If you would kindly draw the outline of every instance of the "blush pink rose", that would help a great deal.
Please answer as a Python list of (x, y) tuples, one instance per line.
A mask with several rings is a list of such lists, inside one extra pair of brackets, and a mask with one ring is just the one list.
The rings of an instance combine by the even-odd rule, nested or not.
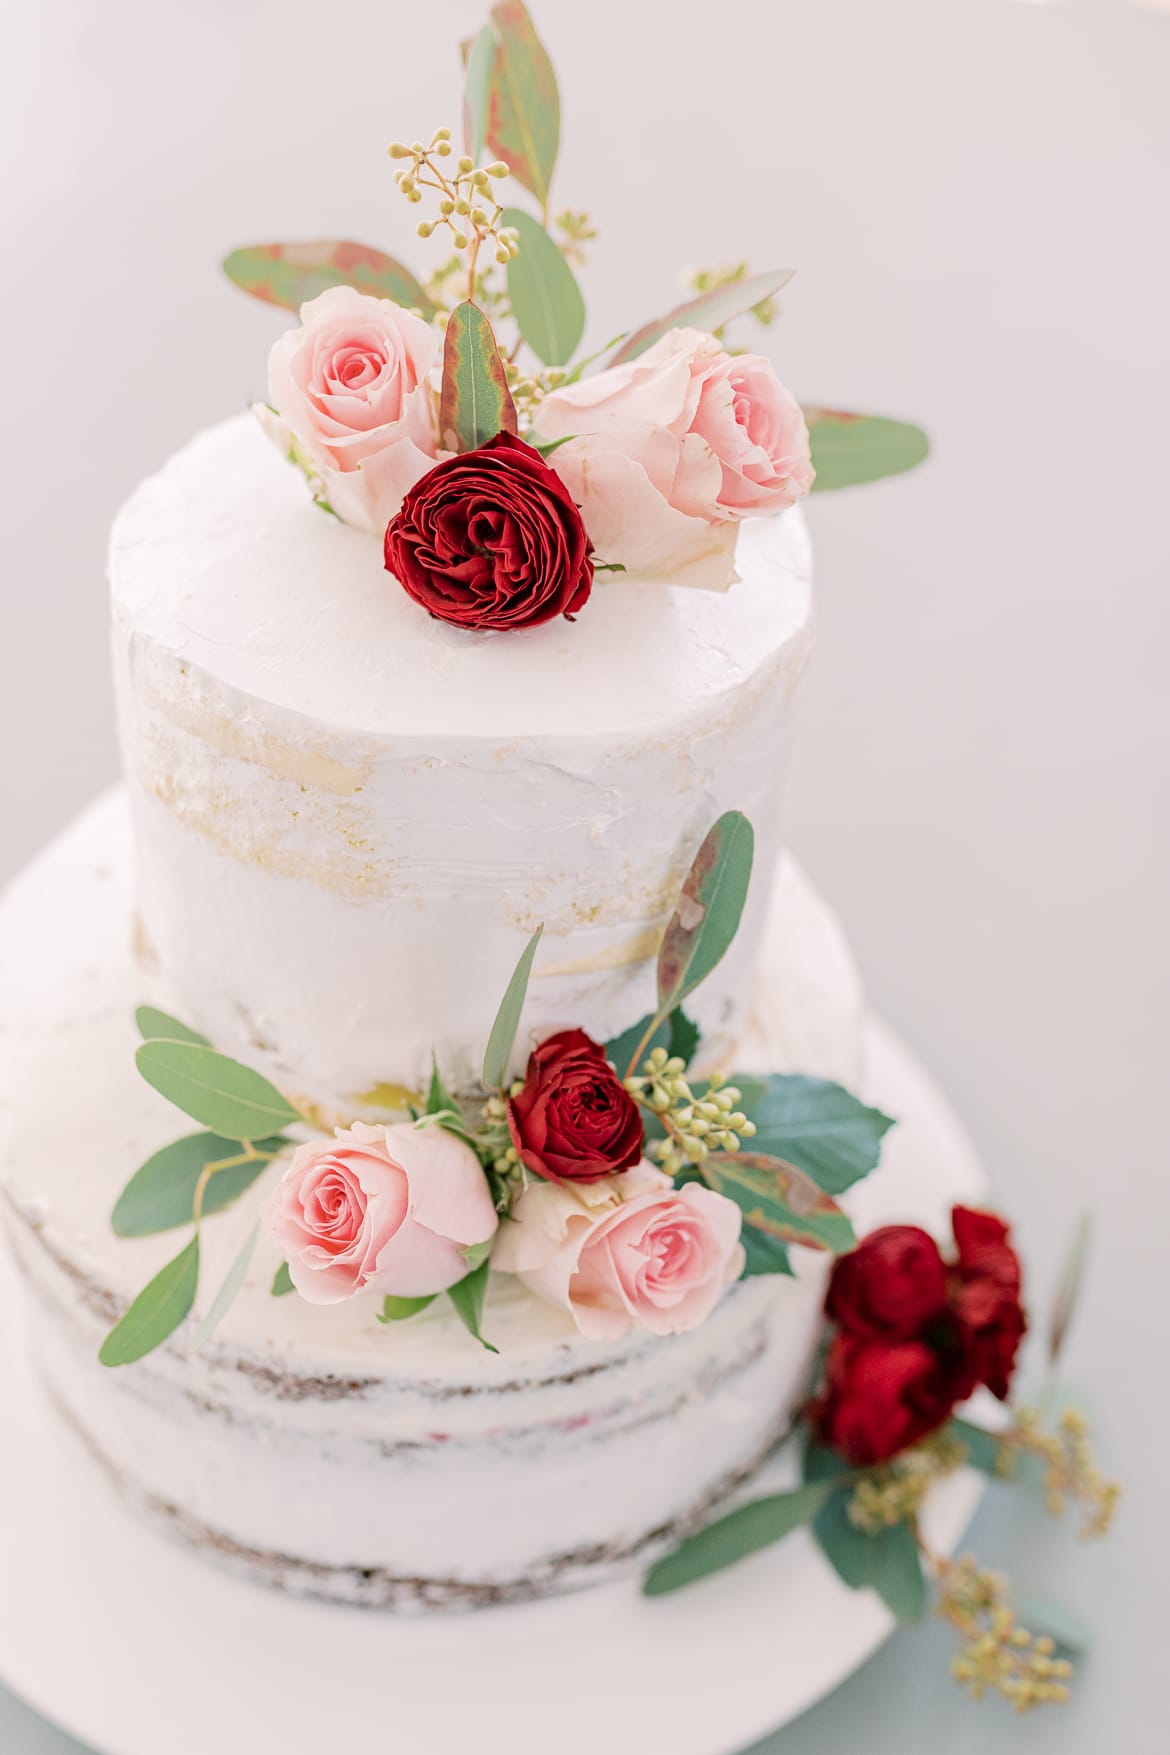
[(549, 458), (580, 507), (598, 557), (642, 576), (668, 576), (675, 582), (723, 589), (734, 577), (733, 557), (738, 521), (747, 515), (779, 511), (807, 493), (814, 479), (807, 426), (799, 406), (763, 356), (728, 354), (713, 335), (690, 329), (674, 329), (636, 359), (550, 393), (539, 406), (535, 423), (542, 442), (566, 439)]
[(670, 1178), (646, 1162), (604, 1183), (568, 1186), (533, 1181), (519, 1199), (493, 1253), (493, 1267), (516, 1274), (537, 1297), (566, 1309), (583, 1335), (606, 1339), (619, 1338), (635, 1326), (660, 1336), (694, 1329), (710, 1315), (727, 1284), (739, 1277), (743, 1264), (740, 1209), (730, 1200), (695, 1183), (676, 1190)]
[(268, 357), (269, 397), (278, 419), (261, 410), (262, 425), (308, 473), (317, 493), (345, 521), (381, 535), (408, 491), (432, 465), (438, 452), (434, 395), (428, 381), (439, 343), (430, 325), (392, 302), (339, 285), (301, 306), (300, 326), (279, 338)]
[(472, 1150), (458, 1138), (434, 1125), (418, 1127), (408, 1122), (384, 1127), (358, 1123), (328, 1139), (310, 1141), (297, 1149), (273, 1198), (268, 1214), (271, 1232), (285, 1256), (295, 1289), (311, 1304), (340, 1303), (362, 1290), (407, 1297), (424, 1296), (446, 1290), (469, 1272), (463, 1250), (492, 1238), (499, 1222), (482, 1168)]

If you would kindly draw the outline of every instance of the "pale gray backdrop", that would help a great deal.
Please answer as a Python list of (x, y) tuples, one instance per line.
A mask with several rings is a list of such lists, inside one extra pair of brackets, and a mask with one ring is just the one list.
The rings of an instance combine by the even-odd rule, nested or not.
[[(1036, 1292), (1047, 1288), (1074, 1213), (1091, 1204), (1099, 1219), (1090, 1295), (1072, 1346), (1072, 1372), (1090, 1388), (1103, 1447), (1130, 1487), (1115, 1539), (1085, 1553), (1004, 1497), (981, 1513), (975, 1539), (988, 1560), (1010, 1561), (1024, 1588), (1066, 1594), (1099, 1629), (1073, 1707), (1020, 1725), (994, 1704), (969, 1707), (947, 1681), (944, 1631), (904, 1634), (835, 1697), (768, 1746), (796, 1755), (839, 1750), (1161, 1750), (1158, 1627), (1165, 1631), (1167, 1411), (1166, 1025), (1168, 516), (1167, 172), (1170, 17), (1136, 10), (969, 0), (679, 0), (536, 0), (564, 89), (563, 203), (589, 207), (602, 230), (587, 281), (595, 341), (674, 301), (676, 265), (748, 253), (755, 265), (800, 267), (767, 346), (799, 395), (919, 418), (935, 435), (935, 460), (914, 478), (815, 502), (820, 634), (792, 800), (791, 840), (849, 923), (874, 1002), (913, 1042), (962, 1108), (1018, 1225)], [(258, 392), (278, 319), (217, 278), (217, 256), (240, 241), (341, 233), (421, 254), (382, 148), (457, 119), (456, 40), (479, 22), (481, 0), (198, 0), (44, 0), (6, 19), (8, 89), (0, 117), (6, 201), (3, 328), (0, 874), (14, 868), (116, 771), (104, 648), (103, 543), (111, 512), (137, 479), (190, 433)], [(0, 1694), (0, 1747), (14, 1755), (58, 1755), (71, 1745)]]

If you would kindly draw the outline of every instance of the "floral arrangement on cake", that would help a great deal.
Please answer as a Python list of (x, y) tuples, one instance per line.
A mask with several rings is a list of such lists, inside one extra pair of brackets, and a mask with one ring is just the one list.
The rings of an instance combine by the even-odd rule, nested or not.
[[(925, 436), (907, 423), (798, 405), (767, 358), (730, 345), (723, 330), (742, 315), (770, 324), (790, 270), (751, 274), (744, 262), (691, 274), (688, 299), (582, 358), (586, 308), (576, 274), (596, 233), (586, 213), (554, 209), (551, 194), (560, 138), (560, 105), (554, 70), (523, 3), (501, 0), (474, 41), (464, 46), (463, 151), (443, 126), (429, 140), (390, 145), (397, 185), (407, 203), (420, 208), (417, 236), (443, 242), (446, 254), (426, 280), (378, 248), (337, 240), (246, 247), (229, 254), (224, 267), (234, 282), (255, 297), (299, 312), (299, 326), (276, 341), (268, 365), (268, 398), (255, 412), (284, 455), (302, 471), (319, 506), (382, 540), (385, 568), (429, 615), (465, 629), (516, 630), (582, 612), (601, 571), (722, 590), (733, 580), (736, 539), (743, 518), (781, 512), (806, 494), (907, 470), (927, 454)], [(507, 184), (519, 185), (521, 206), (507, 201)]]

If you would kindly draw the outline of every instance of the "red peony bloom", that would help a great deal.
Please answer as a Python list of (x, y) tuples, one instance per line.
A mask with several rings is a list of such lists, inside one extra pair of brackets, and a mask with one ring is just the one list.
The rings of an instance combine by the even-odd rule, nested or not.
[(534, 448), (503, 430), (481, 447), (440, 461), (412, 487), (385, 532), (385, 565), (411, 597), (438, 619), (466, 628), (511, 629), (532, 626), (562, 614), (569, 618), (587, 602), (593, 583), (592, 549), (578, 509), (563, 482)]
[(839, 1259), (833, 1270), (825, 1310), (831, 1321), (859, 1338), (894, 1342), (915, 1339), (927, 1323), (945, 1314), (948, 1296), (947, 1271), (935, 1240), (921, 1228), (910, 1226), (886, 1226), (866, 1236), (853, 1251)]
[(959, 1348), (944, 1353), (922, 1340), (890, 1343), (862, 1340), (842, 1331), (835, 1336), (827, 1358), (825, 1387), (816, 1408), (816, 1424), (822, 1440), (860, 1468), (882, 1462), (921, 1440), (945, 1422), (955, 1405), (970, 1394), (975, 1385)]
[(1020, 1300), (1020, 1267), (1005, 1224), (994, 1215), (956, 1206), (951, 1215), (958, 1258), (947, 1264), (928, 1235), (916, 1227), (896, 1226), (879, 1229), (834, 1264), (826, 1299), (826, 1314), (839, 1328), (829, 1350), (824, 1388), (811, 1413), (821, 1439), (860, 1467), (884, 1461), (942, 1426), (954, 1407), (982, 1383), (1002, 1399), (1007, 1396), (1019, 1343), (1027, 1325)]
[(541, 1177), (556, 1182), (592, 1182), (631, 1168), (641, 1157), (645, 1132), (638, 1108), (605, 1058), (602, 1048), (577, 1028), (553, 1034), (536, 1048), (529, 1059), (523, 1090), (508, 1101), (508, 1123), (512, 1140), (523, 1165)]

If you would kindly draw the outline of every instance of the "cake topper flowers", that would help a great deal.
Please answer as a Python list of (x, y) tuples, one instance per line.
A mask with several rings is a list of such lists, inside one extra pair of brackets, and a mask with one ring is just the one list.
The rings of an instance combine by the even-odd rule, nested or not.
[[(554, 70), (523, 3), (501, 0), (465, 51), (462, 151), (444, 126), (428, 142), (391, 143), (395, 182), (409, 206), (419, 208), (416, 235), (449, 248), (426, 280), (378, 249), (343, 241), (255, 246), (233, 252), (224, 263), (230, 278), (254, 296), (299, 312), (300, 326), (275, 343), (269, 363), (268, 401), (256, 409), (265, 430), (306, 477), (318, 505), (382, 540), (386, 568), (429, 614), (464, 630), (515, 631), (583, 608), (595, 571), (719, 590), (733, 582), (737, 535), (743, 518), (783, 512), (803, 495), (909, 469), (926, 454), (925, 437), (906, 423), (800, 407), (766, 357), (730, 345), (726, 325), (749, 314), (769, 323), (789, 270), (750, 274), (743, 263), (693, 274), (691, 298), (582, 358), (586, 310), (577, 275), (595, 231), (586, 213), (551, 206), (560, 137), (560, 102)], [(545, 485), (533, 542), (514, 502), (520, 474)], [(521, 468), (507, 436), (540, 456)], [(500, 492), (499, 516), (484, 510), (492, 491)]]

